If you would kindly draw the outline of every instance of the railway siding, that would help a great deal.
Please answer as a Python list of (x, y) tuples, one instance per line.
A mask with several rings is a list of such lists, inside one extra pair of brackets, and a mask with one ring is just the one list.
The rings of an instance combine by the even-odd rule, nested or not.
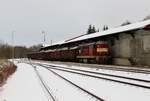
[(51, 69), (62, 71), (71, 73), (76, 74), (87, 76), (100, 79), (111, 81), (124, 84), (130, 85), (138, 87), (147, 88), (145, 89), (150, 89), (150, 80), (145, 80), (134, 78), (127, 77), (114, 75), (101, 73), (92, 72), (78, 69), (67, 69), (62, 67), (58, 67), (56, 68), (55, 66), (53, 67), (41, 65), (42, 66), (46, 68)]
[[(145, 99), (149, 99), (150, 90), (146, 88), (140, 87), (135, 86), (126, 84), (120, 84), (116, 82), (113, 82), (96, 78), (87, 76), (88, 75), (79, 75), (81, 72), (73, 70), (59, 68), (59, 65), (57, 68), (56, 63), (52, 68), (48, 67), (49, 66), (44, 67), (45, 68), (51, 69), (56, 73), (72, 82), (89, 91), (96, 95), (101, 97), (107, 101), (135, 101), (133, 100), (140, 101), (143, 99), (145, 101), (147, 100)], [(64, 72), (64, 70), (71, 71), (71, 72), (75, 72), (77, 73)], [(42, 67), (42, 62), (40, 67), (39, 65), (38, 68), (43, 68), (43, 66)], [(61, 66), (64, 67), (66, 66)], [(53, 69), (56, 68), (58, 69)], [(80, 68), (82, 68), (81, 66)], [(140, 74), (139, 72), (138, 74)], [(146, 75), (148, 75), (147, 73)], [(130, 93), (129, 91), (130, 89)]]
[[(46, 94), (45, 93), (42, 89), (42, 88), (47, 89), (47, 93), (48, 92), (53, 96), (55, 100), (51, 99), (47, 99), (47, 100), (52, 101), (70, 101), (74, 100), (83, 101), (147, 101), (147, 99), (150, 99), (150, 90), (148, 86), (149, 86), (149, 79), (150, 74), (146, 73), (147, 74), (141, 73), (122, 71), (119, 71), (103, 69), (89, 68), (80, 66), (68, 65), (63, 64), (63, 65), (58, 64), (33, 61), (23, 61), (21, 62), (14, 62), (19, 66), (19, 70), (24, 67), (24, 72), (23, 70), (21, 74), (23, 74), (27, 76), (26, 78), (30, 78), (33, 84), (39, 86), (39, 92), (35, 92), (36, 96), (37, 95), (36, 93), (42, 94), (42, 96)], [(28, 71), (28, 75), (25, 74), (27, 70), (31, 70), (30, 72)], [(35, 87), (31, 87), (34, 88), (29, 90), (31, 92), (33, 91)], [(17, 88), (15, 92), (18, 92)], [(142, 75), (143, 76), (138, 76), (138, 75)], [(136, 85), (134, 84), (132, 83), (136, 83)], [(18, 101), (20, 100), (16, 100), (14, 101)], [(116, 74), (119, 73), (120, 72), (120, 74)], [(48, 94), (45, 95), (48, 96)], [(109, 80), (112, 79), (114, 80)], [(39, 81), (41, 82), (36, 82)], [(22, 85), (23, 87), (23, 82)], [(146, 86), (148, 87), (143, 87)]]

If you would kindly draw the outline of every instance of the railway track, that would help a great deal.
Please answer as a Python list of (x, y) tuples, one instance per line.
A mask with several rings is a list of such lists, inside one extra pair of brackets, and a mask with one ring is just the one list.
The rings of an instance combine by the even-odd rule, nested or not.
[(150, 74), (150, 70), (139, 69), (135, 68), (137, 69), (130, 68), (126, 68), (116, 67), (108, 67), (110, 66), (106, 67), (105, 66), (103, 67), (104, 66), (99, 66), (100, 69), (105, 69), (110, 70), (121, 71), (130, 72), (137, 73)]
[[(121, 78), (131, 80), (140, 81), (141, 82), (150, 83), (150, 80), (146, 80), (135, 78), (128, 77), (116, 75), (104, 73), (97, 72), (86, 70), (77, 69), (65, 67), (60, 66), (48, 65), (43, 65), (45, 66), (58, 67), (62, 69), (72, 70), (82, 72), (94, 74), (107, 76)], [(39, 65), (41, 65), (40, 63)]]
[[(133, 73), (131, 72), (136, 73), (150, 74), (150, 70), (145, 68), (144, 69), (136, 68), (126, 68), (128, 67), (125, 68), (117, 66), (107, 66), (103, 65), (105, 66), (101, 65), (94, 64), (93, 66), (92, 64), (92, 68), (99, 69), (109, 70), (120, 71), (129, 72)], [(79, 64), (80, 65), (78, 65), (78, 64), (74, 66), (83, 66)], [(83, 67), (86, 66), (86, 64), (84, 64)], [(87, 65), (87, 68), (88, 67), (91, 65)], [(41, 62), (43, 62), (42, 60)], [(47, 61), (47, 63), (48, 63), (48, 62)], [(58, 65), (59, 65), (59, 64), (58, 63)]]
[[(54, 71), (50, 69), (45, 68), (54, 74), (55, 75), (59, 77), (72, 85), (76, 87), (82, 91), (86, 93), (92, 97), (96, 99), (96, 101), (105, 101), (105, 100), (94, 94), (87, 90), (72, 82), (64, 77), (60, 75)], [(49, 90), (49, 88), (44, 82), (37, 69), (36, 70), (36, 66), (30, 63), (31, 66), (35, 68), (34, 69), (37, 75), (45, 89), (48, 93), (52, 99), (53, 101), (57, 101), (54, 96), (53, 96)]]
[[(73, 99), (69, 99), (72, 98), (75, 100), (80, 99), (78, 100), (85, 101), (111, 101), (120, 101), (123, 99), (125, 100), (123, 101), (127, 101), (131, 99), (133, 99), (130, 101), (139, 101), (149, 99), (150, 90), (149, 85), (143, 85), (139, 84), (135, 85), (134, 83), (130, 84), (130, 83), (125, 81), (123, 82), (114, 81), (114, 79), (110, 78), (100, 77), (102, 76), (106, 76), (104, 75), (97, 74), (97, 71), (89, 69), (84, 68), (72, 67), (68, 67), (64, 65), (61, 65), (60, 67), (56, 64), (52, 65), (50, 64), (38, 63), (31, 61), (31, 63), (26, 61), (22, 63), (26, 63), (29, 64), (33, 66), (35, 71), (38, 78), (40, 77), (42, 79), (38, 81), (43, 81), (43, 83), (45, 86), (46, 87), (41, 87), (51, 91), (46, 91), (52, 93), (52, 94), (55, 98), (59, 98), (56, 101), (70, 101)], [(125, 76), (129, 76), (129, 78), (133, 77), (135, 78), (133, 79), (132, 80), (140, 82), (144, 82), (142, 79), (147, 79), (145, 83), (150, 84), (149, 82), (149, 78), (146, 78), (144, 77), (147, 76), (149, 77), (149, 75), (144, 75), (142, 78), (141, 76), (141, 80), (136, 80), (142, 75), (138, 76), (138, 75), (134, 77), (131, 73), (131, 77), (128, 75), (122, 75)], [(79, 88), (82, 88), (89, 92), (93, 95), (95, 95), (98, 97), (102, 98), (103, 99), (99, 100), (95, 97), (94, 97)], [(111, 77), (111, 72), (103, 71), (101, 72), (109, 74), (108, 77)], [(69, 92), (74, 92), (75, 95), (73, 95)], [(55, 101), (56, 100), (49, 100), (51, 101)], [(118, 77), (114, 76), (112, 76), (116, 78)], [(68, 98), (68, 94), (70, 94), (70, 95)], [(85, 100), (80, 100), (83, 98)], [(84, 71), (80, 71), (80, 69), (82, 70)], [(113, 73), (112, 71), (113, 75), (116, 75)], [(96, 72), (96, 74), (93, 73)]]
[[(51, 93), (50, 88), (46, 84), (42, 78), (37, 70), (37, 71), (36, 66), (33, 65), (32, 64), (30, 64), (34, 68), (35, 72), (40, 81), (40, 82), (44, 88), (46, 92), (46, 91), (50, 98), (49, 101), (53, 100), (52, 101), (57, 101), (56, 98), (53, 96), (53, 94)], [(50, 100), (50, 99), (52, 99)]]
[[(95, 65), (97, 66), (93, 66), (92, 68), (99, 69), (109, 70), (120, 71), (126, 72), (137, 73), (150, 74), (150, 70), (146, 69), (132, 68), (126, 68), (115, 66), (103, 66), (99, 65), (101, 66)], [(77, 64), (77, 66), (78, 66), (78, 65)], [(88, 65), (88, 67), (89, 67), (89, 66)]]
[[(124, 68), (116, 66), (103, 66), (99, 65), (101, 66), (97, 65), (92, 67), (92, 68), (98, 69), (111, 70), (118, 71), (129, 72), (133, 73), (131, 72), (136, 73), (149, 74), (150, 74), (150, 70), (146, 69), (132, 68)], [(51, 66), (56, 66), (54, 65), (48, 65)], [(77, 66), (79, 65), (74, 65)], [(58, 66), (61, 67), (63, 66)], [(45, 63), (45, 65), (46, 65), (46, 64)], [(89, 67), (89, 66), (88, 65), (88, 67)]]
[[(148, 89), (150, 89), (150, 82), (149, 80), (145, 80), (141, 79), (128, 77), (120, 76), (109, 74), (102, 73), (90, 71), (77, 69), (69, 68), (60, 66), (46, 65), (40, 64), (36, 64), (43, 67), (44, 67), (48, 69), (52, 69), (66, 72), (76, 74), (87, 76), (95, 78), (100, 79), (111, 81), (124, 84), (138, 87)], [(124, 80), (119, 80), (122, 79)]]
[(73, 85), (81, 90), (85, 92), (91, 96), (95, 98), (99, 101), (105, 101), (105, 100), (94, 94), (85, 89), (81, 87), (69, 80), (62, 76), (50, 69), (47, 69), (50, 71), (54, 74), (66, 81)]

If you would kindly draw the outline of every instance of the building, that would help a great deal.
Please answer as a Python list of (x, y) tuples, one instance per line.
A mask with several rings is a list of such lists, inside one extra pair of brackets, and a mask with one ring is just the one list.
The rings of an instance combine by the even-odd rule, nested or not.
[(125, 32), (121, 32), (117, 34), (116, 39), (115, 37), (111, 37), (110, 40), (112, 41), (110, 46), (111, 52), (113, 59), (113, 64), (124, 65), (139, 65), (146, 66), (146, 65), (150, 66), (150, 27), (146, 26), (144, 27), (143, 25), (143, 27)]
[(47, 47), (42, 48), (41, 50), (46, 50), (54, 47), (58, 47), (66, 45), (78, 45), (85, 42), (93, 42), (96, 40), (104, 40), (108, 42), (109, 44), (110, 52), (112, 59), (112, 64), (121, 65), (135, 65), (150, 66), (150, 20), (145, 20), (147, 21), (143, 21), (127, 25), (123, 26), (121, 26), (107, 30), (99, 32), (86, 35), (82, 35), (78, 37), (67, 40), (62, 41)]

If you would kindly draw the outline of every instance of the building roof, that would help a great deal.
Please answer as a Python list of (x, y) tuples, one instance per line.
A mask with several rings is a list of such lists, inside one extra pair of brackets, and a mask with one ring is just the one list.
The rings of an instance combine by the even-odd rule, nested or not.
[[(123, 32), (130, 31), (138, 29), (146, 28), (145, 27), (150, 25), (150, 20), (144, 20), (146, 21), (142, 21), (135, 23), (123, 26), (118, 26), (120, 27), (113, 28), (103, 31), (95, 33), (89, 34), (85, 34), (78, 37), (73, 38), (68, 40), (64, 40), (53, 44), (51, 46), (59, 45), (73, 42), (81, 41), (93, 38), (104, 36), (111, 35)], [(49, 45), (48, 47), (50, 47)]]
[(90, 34), (83, 36), (80, 37), (69, 41), (67, 41), (67, 43), (70, 42), (79, 41), (88, 39), (92, 38), (96, 38), (97, 37), (109, 35), (123, 32), (128, 31), (139, 29), (141, 29), (149, 25), (150, 25), (150, 20), (145, 20), (147, 21), (143, 21), (131, 24), (127, 25), (114, 28), (99, 32)]

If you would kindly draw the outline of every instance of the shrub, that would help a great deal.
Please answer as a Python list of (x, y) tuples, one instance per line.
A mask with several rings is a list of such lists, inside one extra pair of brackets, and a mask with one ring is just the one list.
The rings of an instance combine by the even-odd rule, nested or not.
[(6, 60), (0, 60), (0, 86), (1, 86), (5, 83), (9, 76), (13, 74), (16, 70), (17, 69), (16, 65), (13, 64), (13, 63)]

